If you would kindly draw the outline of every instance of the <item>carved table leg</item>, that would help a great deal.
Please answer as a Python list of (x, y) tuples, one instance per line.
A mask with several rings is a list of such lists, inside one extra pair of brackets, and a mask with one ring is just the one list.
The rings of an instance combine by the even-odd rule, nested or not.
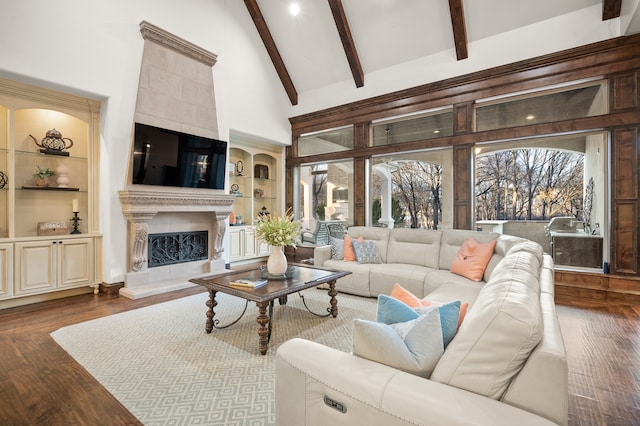
[(259, 309), (259, 314), (257, 318), (257, 321), (260, 326), (258, 330), (259, 340), (259, 351), (261, 355), (265, 355), (268, 349), (269, 338), (271, 326), (271, 319), (269, 315), (267, 315), (267, 308), (270, 304), (270, 302), (256, 302)]
[(213, 290), (209, 290), (209, 298), (206, 303), (206, 305), (208, 308), (206, 315), (207, 319), (205, 325), (206, 334), (210, 334), (213, 328), (214, 321), (213, 320), (215, 314), (213, 309), (218, 304), (215, 300), (215, 296), (217, 291)]
[(328, 292), (328, 294), (330, 297), (330, 313), (334, 319), (335, 318), (336, 318), (338, 314), (337, 301), (336, 296), (338, 293), (336, 289), (335, 290), (336, 280), (333, 280), (328, 283), (330, 288)]

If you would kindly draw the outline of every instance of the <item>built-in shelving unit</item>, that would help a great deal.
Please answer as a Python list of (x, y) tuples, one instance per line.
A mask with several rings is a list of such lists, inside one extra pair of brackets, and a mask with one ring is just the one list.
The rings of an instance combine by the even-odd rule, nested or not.
[(282, 196), (280, 171), (282, 167), (282, 148), (267, 145), (239, 144), (235, 143), (230, 149), (229, 170), (230, 193), (236, 196), (233, 206), (233, 214), (230, 220), (230, 262), (253, 259), (269, 255), (270, 247), (256, 238), (254, 225), (260, 215), (267, 214), (282, 214), (281, 207)]
[[(0, 78), (0, 171), (4, 176), (5, 185), (0, 190), (0, 308), (29, 302), (28, 297), (39, 296), (34, 301), (63, 296), (68, 289), (82, 289), (78, 292), (90, 291), (101, 282), (101, 236), (98, 232), (98, 154), (100, 102)], [(73, 230), (71, 219), (75, 209), (78, 213), (80, 234), (58, 233), (44, 235), (38, 231), (46, 228), (42, 223), (66, 224), (60, 231)], [(51, 140), (47, 132), (55, 129), (61, 133), (64, 142), (60, 148), (43, 149)], [(49, 180), (48, 186), (40, 186), (33, 177), (39, 168), (56, 172)]]

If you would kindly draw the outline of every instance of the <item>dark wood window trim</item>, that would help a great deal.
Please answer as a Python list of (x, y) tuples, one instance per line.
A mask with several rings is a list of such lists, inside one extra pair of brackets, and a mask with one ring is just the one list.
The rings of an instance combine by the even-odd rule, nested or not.
[[(444, 80), (290, 118), (294, 146), (300, 134), (348, 125), (354, 125), (355, 150), (313, 156), (313, 161), (332, 161), (352, 158), (359, 167), (354, 170), (354, 182), (357, 192), (364, 194), (365, 170), (363, 166), (366, 159), (372, 156), (430, 148), (453, 147), (458, 159), (454, 165), (454, 180), (460, 184), (455, 187), (454, 224), (456, 228), (470, 228), (472, 221), (472, 192), (470, 187), (471, 161), (465, 161), (476, 143), (580, 131), (607, 130), (614, 136), (614, 130), (624, 127), (640, 128), (640, 97), (638, 91), (640, 79), (640, 35), (617, 38)], [(473, 131), (473, 104), (478, 100), (594, 78), (601, 78), (608, 81), (609, 99), (609, 113), (598, 116), (481, 132)], [(372, 147), (367, 145), (369, 122), (441, 107), (454, 107), (456, 128), (453, 136), (394, 145)], [(640, 241), (631, 250), (633, 259), (628, 259), (629, 248), (619, 245), (615, 235), (611, 235), (612, 244), (609, 256), (612, 266), (625, 265), (617, 270), (618, 274), (640, 276), (638, 249)], [(619, 162), (614, 165), (615, 172), (622, 176), (632, 174), (637, 180), (638, 170), (629, 170), (633, 162)], [(295, 147), (288, 151), (287, 168), (291, 169), (311, 159), (293, 155), (296, 151)], [(624, 217), (624, 226), (640, 229), (640, 213), (635, 210)], [(613, 204), (609, 214), (612, 233), (622, 225)], [(365, 224), (363, 199), (362, 206), (355, 211), (354, 223)], [(624, 253), (625, 259), (616, 259), (619, 253)], [(287, 185), (287, 192), (291, 193), (291, 186)]]

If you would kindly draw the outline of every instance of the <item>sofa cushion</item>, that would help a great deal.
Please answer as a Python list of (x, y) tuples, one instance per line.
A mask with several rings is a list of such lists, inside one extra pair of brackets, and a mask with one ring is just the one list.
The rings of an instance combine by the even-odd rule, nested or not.
[[(473, 306), (469, 311), (454, 340), (450, 343), (431, 376), (432, 380), (458, 387), (495, 399), (500, 399), (509, 385), (513, 377), (517, 375), (532, 351), (542, 338), (543, 330), (540, 303), (536, 287), (540, 288), (536, 276), (515, 274), (512, 279), (500, 279), (495, 282), (493, 278), (481, 290)], [(516, 265), (526, 265), (529, 261), (509, 258), (532, 257), (531, 253), (520, 251), (507, 255), (500, 263), (511, 262)]]
[(418, 265), (433, 268), (437, 268), (440, 248), (440, 243), (442, 232), (437, 230), (412, 229), (408, 228), (393, 228), (389, 235), (389, 243), (386, 262)]
[(377, 264), (382, 263), (380, 256), (378, 252), (377, 247), (374, 241), (368, 240), (361, 242), (357, 240), (352, 240), (353, 247), (356, 257), (356, 261), (361, 264), (368, 263)]
[(369, 267), (371, 265), (365, 264), (359, 264), (353, 261), (349, 262), (341, 260), (327, 260), (323, 262), (322, 267), (337, 270), (349, 271), (351, 274), (343, 277), (338, 280), (336, 286), (338, 291), (361, 296), (371, 297), (369, 282), (370, 278)]
[(354, 320), (353, 337), (353, 351), (354, 355), (384, 364), (428, 379), (444, 350), (443, 337), (439, 312), (436, 308), (412, 320), (391, 325), (358, 319)]
[(382, 264), (370, 264), (370, 280), (369, 284), (372, 295), (385, 294), (389, 294), (395, 283), (401, 283), (407, 289), (420, 297), (424, 295), (423, 289), (425, 279), (434, 269), (418, 265), (399, 263), (386, 263)]
[(459, 300), (472, 306), (474, 302), (477, 298), (481, 290), (483, 285), (444, 271), (437, 271), (429, 275), (441, 278), (442, 284), (435, 290), (428, 293), (425, 298), (432, 301), (437, 301), (443, 303), (449, 302), (453, 300)]
[(484, 272), (494, 252), (496, 239), (485, 243), (480, 243), (472, 238), (467, 238), (463, 243), (450, 267), (451, 272), (465, 277), (477, 282), (483, 280)]
[(341, 239), (333, 237), (329, 237), (331, 248), (331, 260), (343, 260), (344, 256), (344, 239)]

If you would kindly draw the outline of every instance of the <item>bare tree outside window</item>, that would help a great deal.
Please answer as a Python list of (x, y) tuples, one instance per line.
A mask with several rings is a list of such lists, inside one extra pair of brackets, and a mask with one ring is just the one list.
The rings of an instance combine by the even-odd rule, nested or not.
[(478, 155), (476, 163), (476, 220), (547, 220), (555, 216), (567, 216), (580, 217), (582, 213), (584, 161), (584, 155), (556, 150), (533, 149), (517, 149)]
[(393, 196), (407, 213), (410, 227), (417, 228), (438, 229), (439, 222), (441, 217), (442, 181), (442, 166), (437, 164), (418, 161), (402, 161), (397, 163), (398, 167), (392, 174)]

